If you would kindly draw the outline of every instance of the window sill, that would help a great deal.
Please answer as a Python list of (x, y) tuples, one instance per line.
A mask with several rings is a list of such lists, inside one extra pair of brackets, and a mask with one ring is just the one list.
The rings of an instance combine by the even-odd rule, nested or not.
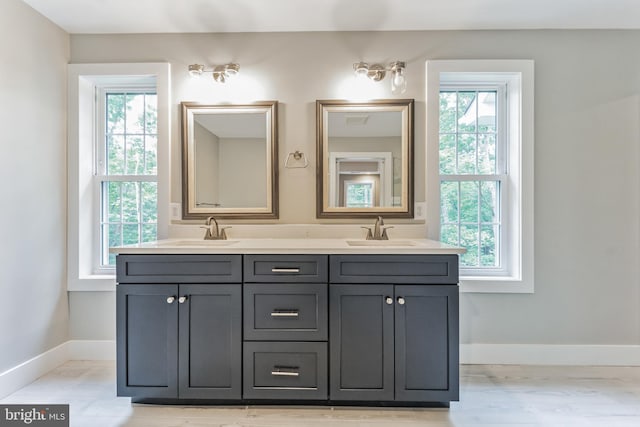
[(74, 292), (78, 291), (83, 292), (114, 292), (116, 288), (115, 273), (114, 275), (91, 275), (69, 280), (67, 287), (68, 291)]
[(460, 276), (460, 293), (526, 293), (530, 294), (534, 293), (534, 283), (532, 279), (526, 280), (520, 279), (510, 276), (494, 276), (490, 277), (470, 276)]

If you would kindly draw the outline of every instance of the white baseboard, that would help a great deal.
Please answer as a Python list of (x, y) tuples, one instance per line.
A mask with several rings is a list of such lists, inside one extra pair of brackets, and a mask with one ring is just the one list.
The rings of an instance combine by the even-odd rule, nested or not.
[(0, 373), (0, 399), (5, 397), (32, 382), (44, 374), (69, 360), (68, 346), (67, 343), (63, 343), (4, 372)]
[(640, 366), (640, 345), (563, 345), (527, 344), (460, 344), (460, 363), (465, 364), (506, 364), (529, 365), (555, 365), (606, 366)]
[(48, 372), (70, 360), (115, 360), (116, 351), (115, 346), (115, 341), (109, 340), (102, 341), (92, 340), (70, 340), (55, 347), (4, 372), (0, 373), (0, 399), (1, 399), (34, 381)]

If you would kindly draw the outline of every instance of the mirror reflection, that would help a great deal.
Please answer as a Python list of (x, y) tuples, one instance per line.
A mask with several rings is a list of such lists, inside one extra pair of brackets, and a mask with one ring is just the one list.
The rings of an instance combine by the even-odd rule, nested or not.
[(317, 101), (318, 127), (318, 171), (322, 170), (318, 184), (318, 217), (332, 216), (336, 217), (369, 216), (383, 213), (387, 216), (404, 217), (412, 216), (412, 100), (383, 100), (364, 103), (350, 103), (343, 101)]
[(232, 218), (252, 218), (277, 217), (276, 169), (274, 163), (276, 156), (275, 118), (276, 101), (246, 105), (206, 105), (183, 102), (183, 198), (183, 218), (203, 218), (209, 215)]

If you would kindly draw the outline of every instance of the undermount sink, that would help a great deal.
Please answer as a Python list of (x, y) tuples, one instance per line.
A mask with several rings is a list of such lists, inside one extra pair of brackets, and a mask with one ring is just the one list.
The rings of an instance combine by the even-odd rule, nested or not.
[(237, 243), (239, 241), (229, 240), (180, 240), (178, 241), (172, 241), (164, 242), (160, 245), (165, 246), (183, 246), (181, 247), (190, 246), (206, 247), (213, 246), (227, 246), (232, 245)]
[(376, 247), (383, 246), (415, 246), (418, 244), (414, 241), (410, 240), (348, 240), (347, 243), (350, 246), (372, 246)]

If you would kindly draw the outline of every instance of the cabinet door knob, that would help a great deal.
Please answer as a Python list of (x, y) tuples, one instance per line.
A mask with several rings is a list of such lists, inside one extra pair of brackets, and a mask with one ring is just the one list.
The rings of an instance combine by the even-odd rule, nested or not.
[(168, 304), (172, 304), (175, 300), (176, 299), (175, 296), (171, 296), (167, 298), (166, 301)]
[(405, 300), (403, 297), (398, 297), (397, 301), (399, 305), (404, 305), (406, 301)]
[(185, 303), (187, 300), (187, 296), (181, 296), (180, 298), (179, 296), (178, 302), (181, 304)]
[(392, 298), (388, 296), (385, 299), (386, 304), (389, 305), (393, 304), (393, 298)]

